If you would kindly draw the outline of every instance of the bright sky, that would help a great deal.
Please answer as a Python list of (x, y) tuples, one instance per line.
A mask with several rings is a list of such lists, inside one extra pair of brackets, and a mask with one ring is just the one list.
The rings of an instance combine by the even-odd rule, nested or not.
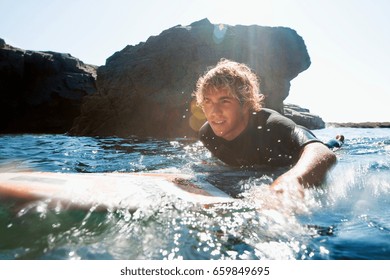
[(217, 1), (203, 0), (184, 1), (180, 0), (112, 0), (108, 1), (90, 0), (0, 0), (0, 36), (8, 44), (27, 50), (46, 50), (69, 53), (88, 64), (103, 65), (107, 57), (129, 45), (135, 45), (176, 25), (187, 25), (206, 17), (213, 23), (290, 27), (304, 38), (312, 63), (310, 67), (293, 80), (289, 96), (285, 101), (308, 108), (311, 112), (320, 116), (327, 122), (390, 121), (389, 105), (388, 104), (390, 88), (389, 78), (390, 70), (390, 1), (384, 0), (226, 0)]

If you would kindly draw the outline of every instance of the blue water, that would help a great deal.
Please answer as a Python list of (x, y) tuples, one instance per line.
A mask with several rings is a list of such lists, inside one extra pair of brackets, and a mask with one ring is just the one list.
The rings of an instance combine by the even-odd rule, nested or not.
[(325, 141), (340, 133), (345, 135), (346, 141), (342, 149), (337, 151), (338, 163), (332, 170), (323, 186), (306, 191), (304, 200), (277, 197), (268, 191), (267, 186), (282, 170), (251, 170), (227, 167), (211, 157), (210, 153), (197, 141), (185, 139), (168, 140), (78, 137), (63, 135), (0, 135), (0, 172), (30, 170), (71, 173), (76, 172), (179, 172), (192, 175), (200, 182), (207, 181), (240, 198), (233, 204), (206, 208), (170, 198), (163, 198), (150, 207), (132, 213), (125, 209), (102, 211), (68, 210), (49, 206), (48, 201), (38, 201), (25, 204), (4, 199), (0, 199), (0, 259), (279, 259), (390, 259), (390, 129), (329, 128), (313, 132), (320, 138)]

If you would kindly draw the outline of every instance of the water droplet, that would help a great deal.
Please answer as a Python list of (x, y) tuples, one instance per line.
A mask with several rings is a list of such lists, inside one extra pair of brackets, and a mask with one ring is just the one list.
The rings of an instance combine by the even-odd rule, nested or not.
[(62, 225), (59, 223), (54, 223), (53, 225), (52, 223), (52, 228), (58, 228)]

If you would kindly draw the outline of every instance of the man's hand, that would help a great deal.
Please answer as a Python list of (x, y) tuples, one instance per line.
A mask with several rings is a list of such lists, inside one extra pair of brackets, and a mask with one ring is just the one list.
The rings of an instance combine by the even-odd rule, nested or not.
[(321, 143), (314, 143), (307, 144), (304, 148), (298, 161), (294, 167), (280, 176), (271, 184), (270, 188), (279, 193), (287, 192), (292, 195), (295, 192), (302, 197), (304, 196), (304, 187), (309, 187), (321, 184), (325, 178), (328, 171), (336, 162), (336, 157), (334, 153)]

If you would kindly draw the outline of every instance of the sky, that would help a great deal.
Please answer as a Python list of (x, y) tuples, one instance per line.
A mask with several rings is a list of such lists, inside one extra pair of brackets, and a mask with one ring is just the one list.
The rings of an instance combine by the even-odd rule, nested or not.
[(345, 122), (390, 121), (388, 104), (390, 89), (389, 77), (390, 71), (390, 1), (384, 0), (229, 0), (193, 0), (189, 1), (177, 0), (109, 0), (0, 0), (0, 36), (10, 45), (27, 50), (50, 51), (68, 53), (88, 64), (104, 65), (107, 58), (128, 45), (135, 45), (176, 25), (187, 25), (207, 17), (213, 24), (276, 26), (282, 26), (294, 29), (304, 39), (311, 61), (311, 66), (291, 81), (290, 93), (285, 102), (299, 105), (322, 117), (325, 122)]

